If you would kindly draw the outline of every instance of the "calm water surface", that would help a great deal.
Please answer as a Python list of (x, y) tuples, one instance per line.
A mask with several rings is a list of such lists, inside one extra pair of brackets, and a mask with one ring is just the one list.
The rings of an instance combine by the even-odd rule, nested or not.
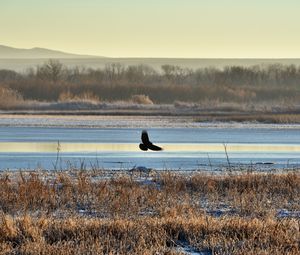
[[(41, 167), (52, 170), (55, 164), (57, 168), (65, 169), (72, 166), (77, 167), (83, 165), (87, 168), (95, 166), (99, 167), (117, 169), (130, 169), (135, 166), (144, 166), (159, 169), (191, 169), (220, 170), (228, 165), (224, 147), (226, 143), (229, 160), (232, 166), (261, 166), (265, 168), (296, 167), (300, 166), (300, 129), (252, 128), (184, 128), (148, 129), (150, 140), (166, 149), (162, 152), (141, 152), (138, 147), (140, 140), (141, 129), (116, 129), (67, 128), (9, 127), (0, 127), (0, 169), (17, 169)], [(57, 144), (58, 140), (60, 144), (60, 152), (57, 156)], [(273, 163), (263, 165), (260, 163)]]

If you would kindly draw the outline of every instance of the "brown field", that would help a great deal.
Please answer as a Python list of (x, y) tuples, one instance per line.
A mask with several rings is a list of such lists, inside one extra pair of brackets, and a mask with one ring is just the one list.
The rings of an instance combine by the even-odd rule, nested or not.
[[(161, 172), (152, 172), (148, 173), (116, 171), (94, 170), (85, 171), (49, 172), (44, 171), (22, 172), (1, 172), (0, 181), (0, 254), (182, 254), (181, 246), (188, 246), (208, 254), (300, 254), (300, 175), (298, 171), (279, 173), (227, 173), (220, 175), (215, 175), (198, 172), (183, 173)], [(287, 214), (283, 217), (283, 208)]]

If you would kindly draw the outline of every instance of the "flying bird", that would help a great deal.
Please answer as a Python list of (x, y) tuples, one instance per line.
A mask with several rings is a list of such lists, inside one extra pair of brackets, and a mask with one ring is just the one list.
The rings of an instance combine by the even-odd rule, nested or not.
[(151, 143), (149, 139), (148, 134), (146, 130), (143, 130), (142, 133), (141, 137), (142, 143), (139, 144), (139, 148), (144, 151), (151, 150), (155, 151), (159, 151), (163, 150), (162, 148)]

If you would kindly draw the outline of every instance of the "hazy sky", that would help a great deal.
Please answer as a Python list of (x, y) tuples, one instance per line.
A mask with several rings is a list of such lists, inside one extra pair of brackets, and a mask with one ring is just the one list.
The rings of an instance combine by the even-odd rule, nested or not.
[(71, 52), (116, 57), (185, 57), (189, 58), (224, 57), (284, 57), (300, 57), (300, 0), (295, 0), (0, 0), (0, 44), (21, 48), (42, 47)]

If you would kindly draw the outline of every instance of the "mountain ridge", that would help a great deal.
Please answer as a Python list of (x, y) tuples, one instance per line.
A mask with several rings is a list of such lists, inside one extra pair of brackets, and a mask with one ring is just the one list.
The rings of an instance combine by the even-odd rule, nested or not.
[(0, 59), (37, 59), (42, 58), (40, 59), (49, 58), (71, 58), (69, 59), (76, 58), (105, 58), (101, 56), (86, 55), (78, 54), (76, 54), (67, 52), (56, 50), (39, 47), (35, 47), (27, 49), (23, 48), (17, 48), (4, 45), (0, 45)]

